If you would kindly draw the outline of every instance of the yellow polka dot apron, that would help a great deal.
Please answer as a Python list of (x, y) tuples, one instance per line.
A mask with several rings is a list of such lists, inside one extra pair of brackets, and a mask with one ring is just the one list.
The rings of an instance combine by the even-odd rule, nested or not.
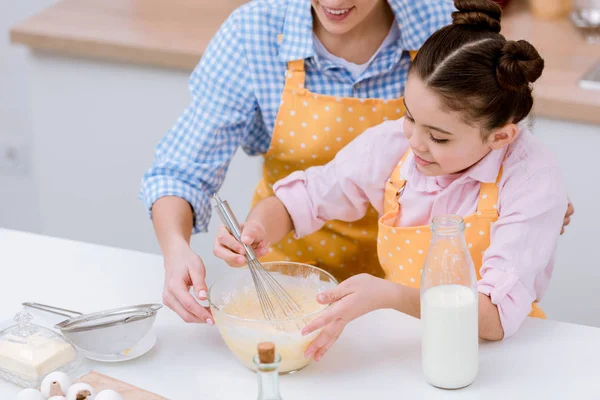
[[(401, 210), (401, 206), (398, 201), (406, 185), (406, 180), (401, 177), (400, 170), (410, 151), (409, 150), (396, 167), (386, 184), (384, 206), (384, 214), (379, 220), (379, 231), (377, 241), (379, 261), (387, 279), (406, 286), (416, 288), (420, 287), (421, 274), (431, 238), (431, 231), (428, 225), (409, 227), (395, 227), (394, 225)], [(480, 270), (483, 260), (483, 254), (490, 244), (490, 234), (491, 226), (498, 218), (497, 206), (498, 198), (498, 188), (502, 173), (501, 167), (495, 183), (481, 183), (477, 209), (475, 213), (464, 217), (466, 242), (476, 270), (477, 280), (481, 279)], [(544, 312), (533, 302), (530, 317), (545, 318)]]
[[(258, 185), (253, 200), (253, 204), (273, 194), (272, 184), (297, 170), (304, 170), (311, 166), (322, 165), (331, 161), (337, 152), (368, 128), (389, 120), (399, 119), (405, 112), (402, 97), (394, 100), (346, 98), (311, 93), (304, 87), (305, 79), (304, 59), (288, 62), (285, 84), (269, 150), (265, 155), (262, 179)], [(297, 240), (290, 233), (279, 243), (273, 245), (262, 261), (275, 261), (290, 260), (315, 265), (331, 273), (340, 281), (363, 271), (383, 278), (383, 273), (378, 263), (376, 244), (378, 212), (370, 206), (364, 219), (350, 223), (339, 221), (328, 221), (321, 230)], [(417, 52), (411, 52), (412, 59)]]

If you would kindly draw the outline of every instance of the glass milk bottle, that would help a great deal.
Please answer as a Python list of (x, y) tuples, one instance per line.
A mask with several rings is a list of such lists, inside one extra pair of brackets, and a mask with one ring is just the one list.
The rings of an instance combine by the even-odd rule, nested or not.
[(470, 385), (476, 378), (479, 368), (478, 343), (478, 301), (477, 280), (473, 262), (467, 247), (464, 235), (464, 221), (460, 216), (452, 215), (436, 216), (431, 223), (432, 238), (423, 269), (421, 285), (422, 355), (422, 368), (427, 381), (434, 386), (446, 389), (456, 389)]
[(275, 351), (275, 347), (274, 343), (268, 342), (263, 342), (258, 344), (258, 353), (254, 358), (254, 362), (257, 366), (258, 384), (258, 400), (282, 400), (279, 389), (279, 374), (278, 370), (281, 358)]

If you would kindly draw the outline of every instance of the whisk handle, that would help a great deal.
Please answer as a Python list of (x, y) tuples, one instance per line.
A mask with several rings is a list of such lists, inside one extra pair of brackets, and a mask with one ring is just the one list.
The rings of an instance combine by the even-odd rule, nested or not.
[(230, 207), (227, 201), (222, 201), (216, 192), (213, 196), (214, 200), (215, 199), (217, 211), (222, 222), (226, 228), (236, 239), (244, 248), (246, 252), (247, 257), (250, 260), (256, 260), (256, 255), (252, 247), (242, 243), (241, 238), (241, 228), (239, 223), (233, 212)]

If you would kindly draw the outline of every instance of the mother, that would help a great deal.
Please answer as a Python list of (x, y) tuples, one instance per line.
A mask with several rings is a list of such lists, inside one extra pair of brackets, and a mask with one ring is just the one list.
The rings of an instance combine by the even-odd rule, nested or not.
[[(256, 190), (254, 202), (272, 194), (271, 184), (295, 170), (325, 164), (334, 157), (335, 153), (367, 128), (389, 119), (397, 119), (404, 115), (402, 96), (411, 58), (427, 37), (449, 22), (454, 3), (450, 0), (254, 0), (233, 12), (214, 37), (189, 81), (192, 102), (157, 146), (154, 163), (144, 176), (140, 196), (148, 207), (164, 257), (166, 275), (162, 301), (186, 321), (213, 323), (209, 310), (202, 308), (188, 292), (191, 285), (200, 300), (206, 298), (205, 269), (201, 259), (191, 249), (189, 243), (192, 233), (206, 231), (210, 216), (210, 196), (220, 188), (232, 157), (240, 146), (250, 155), (264, 154), (263, 177)], [(319, 232), (299, 240), (288, 237), (273, 247), (265, 259), (302, 261), (314, 264), (332, 273), (340, 280), (361, 272), (381, 276), (376, 249), (377, 213), (372, 209), (363, 220), (347, 223), (332, 220)]]

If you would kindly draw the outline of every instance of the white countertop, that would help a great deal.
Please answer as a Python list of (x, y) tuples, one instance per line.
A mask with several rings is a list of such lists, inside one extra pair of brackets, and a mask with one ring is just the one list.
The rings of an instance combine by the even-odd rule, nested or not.
[[(420, 321), (390, 310), (383, 310), (370, 314), (351, 323), (324, 359), (293, 375), (281, 377), (281, 392), (284, 400), (327, 399), (442, 399), (459, 397), (463, 399), (580, 398), (600, 398), (600, 329), (552, 321), (527, 320), (515, 337), (496, 343), (483, 343), (480, 348), (480, 374), (475, 383), (468, 388), (457, 391), (446, 391), (433, 388), (425, 382), (420, 370)], [(86, 312), (149, 302), (160, 302), (163, 275), (162, 260), (160, 256), (0, 229), (0, 321), (10, 320), (21, 308), (21, 302), (33, 301)], [(165, 306), (159, 313), (155, 325), (158, 341), (155, 348), (141, 358), (118, 364), (108, 364), (86, 361), (86, 367), (122, 380), (171, 399), (239, 400), (256, 398), (256, 376), (238, 364), (221, 339), (216, 327), (185, 324)], [(0, 380), (0, 400), (12, 400), (20, 389)]]

